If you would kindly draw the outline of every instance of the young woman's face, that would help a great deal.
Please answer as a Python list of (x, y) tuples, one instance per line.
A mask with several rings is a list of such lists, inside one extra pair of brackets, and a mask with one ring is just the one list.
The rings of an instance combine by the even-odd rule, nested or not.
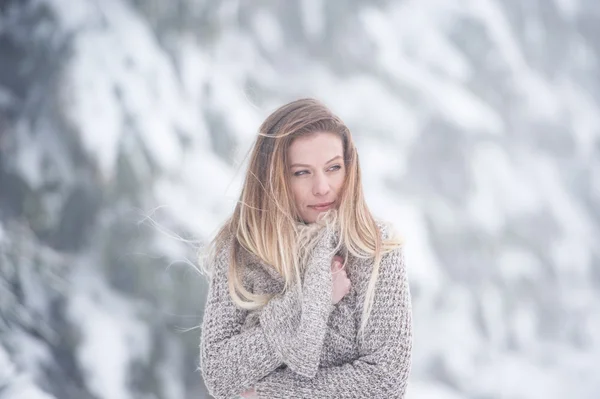
[(290, 175), (290, 184), (296, 205), (304, 222), (309, 223), (315, 222), (319, 214), (333, 208), (337, 209), (345, 174), (344, 156), (342, 139), (336, 134), (327, 132), (320, 132), (295, 139), (288, 150), (288, 155)]

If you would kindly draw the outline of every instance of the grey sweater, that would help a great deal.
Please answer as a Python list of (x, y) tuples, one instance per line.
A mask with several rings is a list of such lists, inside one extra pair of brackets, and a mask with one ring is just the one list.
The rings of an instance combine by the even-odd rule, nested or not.
[[(300, 286), (274, 297), (261, 309), (254, 311), (240, 310), (229, 297), (227, 278), (231, 243), (217, 255), (213, 271), (201, 330), (200, 367), (204, 381), (210, 394), (219, 399), (235, 397), (253, 386), (259, 398), (403, 398), (411, 365), (412, 337), (412, 319), (411, 302), (404, 260), (401, 247), (383, 256), (370, 317), (363, 337), (358, 334), (366, 291), (374, 260), (349, 257), (346, 272), (352, 284), (350, 292), (336, 305), (331, 304), (332, 279), (331, 266), (335, 244), (334, 234), (328, 232), (318, 242), (310, 256)], [(263, 263), (255, 256), (246, 252), (241, 259), (246, 266), (243, 276), (244, 286), (254, 293), (281, 293), (285, 281), (272, 267)]]

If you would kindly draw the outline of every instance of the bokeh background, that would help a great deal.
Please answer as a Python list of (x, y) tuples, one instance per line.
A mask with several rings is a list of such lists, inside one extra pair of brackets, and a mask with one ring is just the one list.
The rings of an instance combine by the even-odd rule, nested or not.
[(596, 0), (304, 0), (300, 1), (182, 0), (1, 0), (0, 5), (0, 399), (172, 399), (208, 397), (198, 369), (199, 326), (206, 293), (204, 278), (195, 271), (198, 252), (234, 208), (249, 149), (261, 122), (276, 106), (300, 97), (317, 97), (333, 109), (351, 128), (360, 153), (367, 198), (375, 216), (392, 222), (405, 238), (414, 310), (414, 349), (408, 399), (599, 399), (600, 391), (600, 2)]

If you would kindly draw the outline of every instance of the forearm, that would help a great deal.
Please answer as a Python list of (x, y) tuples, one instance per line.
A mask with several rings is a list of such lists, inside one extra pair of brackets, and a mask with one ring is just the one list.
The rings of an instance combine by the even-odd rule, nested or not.
[[(328, 250), (324, 249), (320, 253), (323, 257), (313, 258), (306, 270), (303, 281), (299, 282), (288, 291), (271, 299), (260, 311), (260, 323), (250, 329), (241, 331), (248, 312), (235, 307), (230, 297), (226, 277), (228, 260), (225, 252), (219, 260), (217, 267), (219, 271), (211, 283), (202, 329), (201, 354), (201, 368), (206, 385), (212, 395), (218, 398), (236, 395), (252, 386), (255, 382), (272, 372), (278, 367), (284, 364), (301, 375), (314, 376), (318, 367), (328, 318), (333, 306), (331, 302), (331, 276), (330, 267), (331, 259), (327, 259)], [(302, 295), (298, 292), (298, 284), (302, 284)]]
[(403, 398), (406, 390), (406, 384), (410, 368), (410, 363), (406, 363), (398, 368), (388, 369), (376, 364), (371, 364), (363, 360), (356, 360), (354, 362), (334, 367), (320, 369), (314, 378), (307, 378), (299, 375), (288, 369), (277, 370), (258, 382), (254, 387), (258, 398), (265, 399), (303, 398), (310, 399), (328, 399), (332, 398), (341, 399), (386, 398)]
[(264, 329), (267, 340), (291, 370), (300, 375), (307, 377), (313, 377), (318, 369), (323, 344), (327, 328), (327, 322), (333, 307), (331, 296), (332, 289), (331, 266), (331, 261), (333, 254), (329, 252), (330, 248), (325, 247), (318, 249), (307, 266), (302, 287), (302, 292), (298, 292), (297, 285), (283, 297), (271, 300), (261, 313), (260, 322)]
[[(205, 383), (212, 395), (218, 398), (228, 398), (243, 391), (284, 364), (299, 375), (310, 377), (316, 374), (318, 367), (332, 298), (313, 292), (311, 287), (300, 300), (297, 293), (291, 292), (270, 301), (261, 313), (261, 323), (247, 330), (222, 339), (216, 339), (208, 334), (201, 344), (201, 366)], [(208, 323), (206, 329), (213, 328)]]
[(250, 387), (258, 380), (275, 371), (283, 362), (266, 340), (264, 333), (259, 325), (243, 332), (217, 342), (209, 343), (204, 340), (201, 343), (200, 367), (204, 382), (212, 396), (218, 399), (223, 398), (229, 398), (241, 392)]
[[(359, 357), (354, 361), (336, 367), (320, 368), (313, 379), (301, 376), (289, 369), (277, 370), (257, 382), (254, 386), (259, 398), (349, 398), (381, 397), (403, 399), (411, 366), (412, 338), (412, 308), (405, 266), (399, 249), (385, 256), (382, 262), (371, 314), (365, 328), (364, 339), (358, 339)], [(364, 298), (364, 292), (360, 292), (359, 298)], [(362, 314), (360, 306), (356, 314)], [(367, 282), (367, 275), (362, 279)]]
[(244, 322), (249, 312), (241, 309), (233, 302), (229, 290), (227, 278), (232, 242), (222, 247), (214, 260), (213, 273), (210, 281), (206, 305), (201, 327), (200, 354), (200, 369), (205, 384), (210, 394), (216, 398), (229, 398), (236, 395), (249, 388), (259, 379), (269, 374), (282, 364), (282, 360), (273, 350), (267, 341), (260, 325), (243, 330)]

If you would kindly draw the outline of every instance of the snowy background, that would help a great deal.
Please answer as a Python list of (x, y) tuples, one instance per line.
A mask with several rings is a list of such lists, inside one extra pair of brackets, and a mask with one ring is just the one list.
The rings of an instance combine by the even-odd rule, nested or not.
[(353, 131), (361, 157), (367, 198), (376, 216), (392, 221), (405, 237), (414, 306), (415, 343), (408, 399), (600, 399), (600, 115), (600, 1), (594, 0), (243, 1), (175, 0), (1, 0), (0, 11), (0, 399), (174, 399), (207, 397), (198, 367), (199, 326), (207, 286), (193, 268), (197, 248), (209, 238), (233, 208), (244, 169), (244, 158), (263, 119), (280, 104), (302, 96), (317, 96), (343, 118)]

